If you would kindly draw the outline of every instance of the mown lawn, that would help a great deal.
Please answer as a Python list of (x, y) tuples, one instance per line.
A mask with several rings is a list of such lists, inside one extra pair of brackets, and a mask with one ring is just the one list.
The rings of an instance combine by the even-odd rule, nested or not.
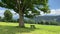
[(25, 23), (26, 28), (21, 28), (17, 27), (18, 25), (18, 23), (12, 23), (6, 22), (8, 23), (4, 22), (0, 22), (0, 34), (60, 34), (60, 26), (47, 25), (43, 25), (33, 24), (31, 25), (35, 25), (36, 27), (36, 29), (29, 28), (31, 27), (29, 26), (32, 24), (26, 24)]

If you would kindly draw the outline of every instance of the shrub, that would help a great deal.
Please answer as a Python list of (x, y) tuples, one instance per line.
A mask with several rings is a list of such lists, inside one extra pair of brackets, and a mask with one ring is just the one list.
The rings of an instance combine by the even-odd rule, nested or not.
[(45, 24), (48, 25), (51, 23), (46, 21)]
[(50, 25), (58, 25), (58, 22), (52, 21), (51, 20)]
[(34, 24), (35, 24), (35, 21), (33, 20), (24, 20), (25, 23)]
[(42, 24), (49, 25), (59, 25), (59, 23), (53, 20), (51, 21), (47, 21), (41, 20), (43, 21), (38, 22), (38, 24)]

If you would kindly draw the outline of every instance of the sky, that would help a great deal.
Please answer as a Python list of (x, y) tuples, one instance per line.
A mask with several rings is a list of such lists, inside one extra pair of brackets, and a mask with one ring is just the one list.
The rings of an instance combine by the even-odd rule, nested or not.
[(49, 3), (48, 3), (50, 7), (50, 9), (60, 9), (60, 0), (49, 0)]
[(60, 15), (60, 0), (49, 0), (48, 4), (50, 9), (51, 13), (48, 14), (44, 14), (42, 11), (41, 15)]
[[(45, 14), (42, 12), (41, 11), (41, 15), (60, 15), (60, 0), (49, 0), (48, 3), (51, 13), (47, 14)], [(0, 16), (3, 16), (3, 14), (6, 9), (5, 8), (1, 8), (0, 6)], [(13, 12), (12, 10), (11, 12)], [(16, 16), (16, 15), (15, 14), (15, 16)]]

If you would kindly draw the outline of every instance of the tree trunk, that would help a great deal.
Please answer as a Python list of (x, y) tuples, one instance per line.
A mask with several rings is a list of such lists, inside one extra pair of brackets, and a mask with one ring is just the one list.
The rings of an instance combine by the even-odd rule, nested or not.
[(17, 6), (19, 10), (19, 27), (25, 27), (24, 23), (24, 19), (23, 10), (20, 8), (22, 8), (20, 2), (22, 0), (17, 0), (17, 5), (19, 6)]
[(24, 18), (23, 13), (20, 9), (19, 14), (19, 27), (25, 27), (24, 22)]

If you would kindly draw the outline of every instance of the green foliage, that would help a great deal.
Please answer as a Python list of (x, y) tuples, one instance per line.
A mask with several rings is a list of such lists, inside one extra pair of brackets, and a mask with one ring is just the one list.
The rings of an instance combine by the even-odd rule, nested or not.
[[(33, 18), (33, 16), (35, 16), (35, 15), (40, 15), (40, 12), (38, 10), (40, 10), (43, 11), (45, 13), (50, 11), (48, 11), (50, 9), (48, 8), (48, 0), (1, 0), (0, 5), (1, 7), (8, 8), (8, 9), (12, 9), (19, 14), (19, 8), (20, 8), (20, 9), (23, 12), (23, 14), (25, 14), (25, 17)], [(29, 14), (29, 11), (32, 11), (32, 13), (31, 14)], [(37, 9), (34, 8), (37, 8)], [(19, 6), (21, 6), (19, 7)], [(37, 10), (37, 9), (39, 9)], [(20, 2), (19, 2), (20, 1)], [(42, 7), (41, 6), (42, 6)], [(43, 8), (42, 8), (43, 7)], [(28, 14), (29, 14), (29, 15)]]
[(5, 21), (10, 21), (11, 20), (13, 15), (12, 14), (9, 10), (6, 10), (4, 13), (4, 17)]
[[(4, 8), (13, 9), (17, 13), (19, 14), (19, 19), (20, 21), (19, 22), (21, 22), (19, 25), (19, 26), (21, 26), (21, 27), (24, 26), (24, 23), (22, 23), (24, 18), (24, 14), (25, 14), (25, 17), (28, 17), (28, 18), (33, 18), (33, 16), (40, 15), (40, 11), (37, 11), (40, 10), (44, 12), (47, 12), (50, 9), (48, 8), (48, 0), (1, 0), (1, 2), (0, 2), (0, 7), (4, 7)], [(43, 8), (40, 7), (43, 6)], [(29, 11), (31, 11), (31, 13)], [(38, 8), (36, 9), (36, 8)], [(44, 9), (42, 10), (42, 9)], [(8, 19), (6, 18), (8, 20)], [(38, 9), (38, 10), (37, 10)], [(30, 14), (29, 14), (30, 13)]]
[(1, 17), (0, 15), (0, 22), (2, 18)]
[(0, 18), (1, 20), (1, 15)]
[(37, 23), (35, 21), (31, 19), (32, 20), (24, 20), (25, 23), (33, 24)]
[(59, 25), (59, 23), (55, 21), (51, 21), (50, 24), (53, 25)]
[(49, 25), (59, 25), (59, 23), (53, 20), (51, 21), (42, 21), (38, 22), (38, 24), (42, 24)]

